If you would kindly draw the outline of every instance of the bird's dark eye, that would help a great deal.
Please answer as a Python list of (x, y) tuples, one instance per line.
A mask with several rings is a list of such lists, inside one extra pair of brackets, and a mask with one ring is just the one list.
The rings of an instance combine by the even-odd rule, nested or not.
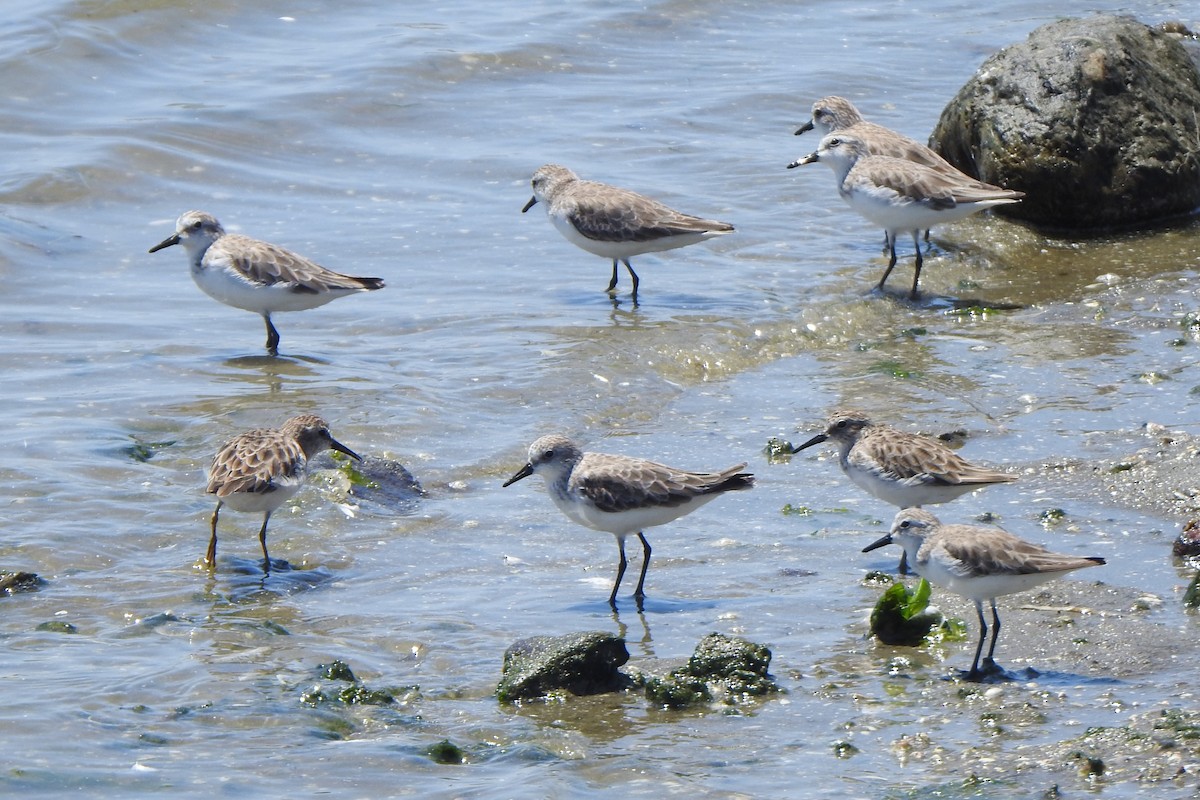
[(191, 227), (195, 230), (200, 230), (202, 227), (202, 221), (198, 220), (197, 221), (193, 223)]
[(837, 429), (843, 429), (847, 426), (848, 422), (845, 420), (839, 420), (836, 424)]
[(831, 147), (835, 147), (839, 146), (843, 140), (836, 138), (830, 140), (828, 144)]
[(549, 460), (553, 458), (554, 454), (554, 449), (547, 449), (543, 454), (543, 460)]
[(903, 520), (905, 521), (902, 521), (899, 527), (903, 529), (908, 529), (911, 525), (911, 521), (907, 520)]

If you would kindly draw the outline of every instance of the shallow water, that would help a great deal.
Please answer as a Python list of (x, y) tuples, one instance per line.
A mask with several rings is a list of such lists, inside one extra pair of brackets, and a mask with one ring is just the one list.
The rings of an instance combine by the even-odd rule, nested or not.
[[(1145, 513), (1055, 470), (1097, 471), (1154, 441), (1146, 421), (1194, 432), (1199, 410), (1195, 313), (1200, 227), (1192, 221), (1154, 231), (1073, 242), (986, 217), (937, 230), (922, 282), (932, 300), (918, 305), (868, 292), (883, 268), (879, 234), (840, 203), (826, 169), (784, 170), (817, 141), (791, 135), (817, 96), (848, 95), (872, 119), (920, 138), (984, 57), (1059, 14), (1126, 12), (1152, 23), (1195, 15), (1179, 4), (1009, 3), (994, 9), (943, 0), (920, 8), (826, 3), (440, 4), (426, 6), (33, 2), (9, 13), (0, 39), (4, 108), (0, 235), (2, 421), (16, 444), (0, 462), (6, 521), (0, 568), (35, 571), (48, 582), (39, 592), (1, 599), (0, 786), (11, 791), (284, 795), (336, 791), (356, 796), (785, 795), (800, 776), (842, 797), (923, 796), (961, 782), (954, 760), (983, 745), (1007, 753), (1122, 722), (1135, 710), (1190, 705), (1192, 619), (1178, 608), (1187, 577), (1168, 562), (1178, 518)], [(952, 700), (971, 643), (899, 654), (865, 640), (867, 610), (878, 594), (861, 576), (894, 566), (895, 552), (858, 555), (892, 513), (847, 484), (827, 452), (769, 464), (761, 449), (771, 437), (808, 437), (831, 406), (852, 403), (913, 431), (966, 430), (966, 457), (1019, 470), (1025, 479), (945, 505), (941, 516), (961, 522), (991, 510), (1016, 533), (1111, 563), (1056, 587), (1052, 605), (1113, 604), (1110, 616), (1178, 648), (1178, 660), (1113, 658), (1110, 679), (1101, 645), (1039, 649), (1047, 618), (1016, 610), (997, 654), (1015, 668), (1048, 666), (1047, 677), (1004, 689), (1043, 715), (997, 733)], [(506, 709), (492, 698), (504, 649), (521, 636), (588, 629), (623, 632), (634, 660), (683, 658), (712, 629), (768, 644), (785, 695), (738, 713), (657, 711), (635, 696)], [(655, 548), (644, 617), (626, 599), (616, 620), (605, 602), (617, 555), (612, 539), (568, 524), (533, 480), (500, 490), (536, 435), (564, 430), (595, 448), (706, 469), (748, 460), (760, 484), (648, 535)], [(408, 465), (429, 495), (399, 512), (341, 502), (318, 481), (271, 521), (271, 553), (297, 568), (258, 580), (254, 515), (224, 514), (217, 572), (199, 569), (213, 504), (202, 493), (207, 459), (229, 435), (304, 411), (321, 412), (348, 447)], [(213, 302), (193, 286), (178, 248), (148, 255), (185, 209), (207, 209), (235, 230), (288, 246), (342, 272), (385, 277), (388, 289), (278, 319), (282, 357), (265, 358), (261, 320)], [(532, 170), (551, 160), (739, 227), (735, 236), (638, 260), (641, 305), (603, 294), (609, 264), (566, 243), (540, 213), (521, 214)], [(344, 659), (368, 686), (397, 689), (396, 707), (307, 706), (302, 700), (329, 661)], [(1140, 790), (1134, 781), (1088, 782), (1070, 764), (1021, 772), (993, 790), (1033, 795), (1053, 784), (1123, 798)], [(467, 749), (468, 765), (437, 765), (424, 751), (445, 738)], [(1019, 310), (952, 313), (945, 296), (1019, 305)], [(1135, 615), (1127, 600), (1145, 593), (1164, 601)], [(1058, 507), (1068, 521), (1043, 529), (1038, 515)], [(920, 735), (932, 742), (919, 758), (903, 756)], [(76, 634), (39, 629), (47, 621), (73, 624)], [(834, 754), (843, 739), (859, 748), (849, 760)], [(937, 602), (971, 621), (953, 596)], [(910, 254), (892, 279), (906, 286)]]

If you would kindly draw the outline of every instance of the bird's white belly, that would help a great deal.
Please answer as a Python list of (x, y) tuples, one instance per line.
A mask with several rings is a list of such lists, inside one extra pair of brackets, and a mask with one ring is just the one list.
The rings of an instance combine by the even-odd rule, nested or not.
[(260, 493), (235, 493), (221, 499), (224, 504), (236, 511), (249, 513), (273, 511), (295, 495), (302, 486), (302, 480), (276, 481), (277, 488), (273, 491)]
[(289, 284), (262, 285), (250, 283), (233, 270), (216, 267), (192, 268), (193, 279), (200, 289), (213, 298), (227, 305), (264, 315), (268, 313), (305, 310), (319, 306), (358, 290), (337, 290), (314, 292), (295, 292)]
[(865, 218), (890, 231), (902, 231), (925, 230), (937, 225), (962, 219), (993, 205), (1001, 204), (1008, 201), (983, 201), (972, 203), (959, 203), (952, 207), (937, 209), (898, 194), (892, 190), (880, 187), (870, 188), (856, 186), (842, 194), (849, 204)]
[(969, 484), (948, 485), (923, 483), (918, 479), (913, 479), (907, 483), (886, 479), (874, 472), (854, 466), (843, 466), (843, 469), (852, 482), (873, 496), (892, 505), (903, 508), (948, 502), (979, 487)]
[(595, 530), (608, 532), (621, 537), (673, 521), (715, 498), (718, 494), (699, 495), (686, 503), (675, 506), (651, 506), (616, 512), (599, 511), (592, 503), (552, 492), (551, 496), (562, 513), (576, 523)]
[[(1030, 590), (1061, 576), (1062, 572), (1051, 572), (1020, 574), (1000, 574), (966, 578), (956, 575), (932, 558), (926, 565), (915, 564), (915, 569), (932, 584), (940, 586), (969, 599), (982, 601), (1009, 594)], [(915, 559), (910, 558), (909, 563), (914, 565)]]

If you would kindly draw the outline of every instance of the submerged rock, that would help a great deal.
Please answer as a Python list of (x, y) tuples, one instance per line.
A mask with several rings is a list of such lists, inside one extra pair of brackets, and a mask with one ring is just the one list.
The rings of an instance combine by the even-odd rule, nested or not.
[(367, 455), (360, 462), (326, 451), (313, 459), (311, 470), (336, 470), (344, 475), (349, 484), (345, 489), (347, 495), (356, 499), (366, 506), (381, 506), (384, 510), (411, 513), (425, 494), (420, 482), (397, 460)]
[(1177, 35), (1149, 27), (1129, 17), (1098, 15), (1082, 19), (1066, 19), (1039, 27), (1025, 40), (991, 56), (943, 111), (929, 144), (961, 170), (986, 181), (1026, 192), (1023, 202), (1004, 206), (998, 213), (1050, 227), (1081, 229), (1124, 226), (1188, 213), (1200, 205), (1200, 160), (1194, 156), (1199, 129), (1195, 110), (1200, 107), (1200, 74)]
[(648, 699), (659, 705), (671, 708), (678, 708), (721, 701), (733, 705), (749, 697), (757, 697), (781, 690), (768, 671), (772, 654), (769, 648), (746, 640), (712, 632), (699, 642), (686, 666), (663, 676), (642, 675), (641, 680)]
[(33, 573), (20, 571), (16, 572), (0, 571), (0, 596), (36, 591), (45, 583), (37, 574)]
[(538, 636), (517, 641), (505, 652), (501, 679), (496, 692), (498, 699), (506, 703), (542, 698), (557, 690), (565, 690), (576, 695), (588, 695), (622, 690), (631, 684), (629, 678), (617, 669), (630, 659), (624, 640), (605, 632), (583, 632), (560, 636)]
[(1174, 541), (1172, 551), (1175, 556), (1183, 558), (1193, 558), (1200, 555), (1200, 520), (1191, 519), (1184, 526), (1180, 534)]

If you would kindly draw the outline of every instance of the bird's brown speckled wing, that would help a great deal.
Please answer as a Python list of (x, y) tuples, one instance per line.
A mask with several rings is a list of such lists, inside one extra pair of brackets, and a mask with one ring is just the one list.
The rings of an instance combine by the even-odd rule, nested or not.
[(625, 189), (589, 181), (579, 181), (577, 186), (572, 186), (570, 194), (561, 201), (566, 207), (572, 224), (584, 237), (605, 242), (648, 241), (678, 235), (702, 233), (708, 231), (730, 231), (734, 229), (729, 224), (680, 213), (655, 200)]
[(972, 464), (944, 445), (934, 439), (889, 429), (879, 429), (861, 437), (848, 456), (850, 462), (863, 467), (874, 465), (902, 480), (920, 479), (924, 475), (927, 482), (950, 485), (1002, 483), (1016, 481), (1016, 476)]
[(331, 271), (310, 260), (279, 246), (236, 234), (227, 234), (212, 245), (204, 257), (210, 267), (234, 269), (252, 283), (267, 286), (283, 283), (296, 292), (313, 293), (331, 290), (353, 290), (382, 288), (383, 282), (378, 278), (364, 278), (345, 275)]
[[(616, 512), (647, 506), (678, 506), (700, 495), (750, 488), (754, 482), (753, 475), (741, 472), (747, 464), (740, 464), (717, 473), (698, 473), (685, 471), (648, 461), (603, 455), (603, 460), (583, 461), (573, 472), (570, 488), (586, 497), (601, 511)], [(589, 454), (586, 458), (591, 459), (597, 454)]]
[(918, 554), (918, 563), (939, 551), (949, 567), (962, 577), (977, 577), (987, 575), (1011, 575), (1067, 571), (1100, 564), (1098, 560), (1057, 553), (1002, 530), (985, 530), (972, 526), (949, 525), (939, 528), (937, 534), (923, 544)]
[(235, 493), (265, 493), (275, 490), (274, 481), (286, 477), (293, 477), (303, 470), (305, 462), (304, 452), (294, 439), (280, 436), (278, 431), (263, 429), (249, 431), (236, 437), (223, 446), (214, 457), (209, 472), (209, 480), (206, 491), (219, 497), (225, 497)]

